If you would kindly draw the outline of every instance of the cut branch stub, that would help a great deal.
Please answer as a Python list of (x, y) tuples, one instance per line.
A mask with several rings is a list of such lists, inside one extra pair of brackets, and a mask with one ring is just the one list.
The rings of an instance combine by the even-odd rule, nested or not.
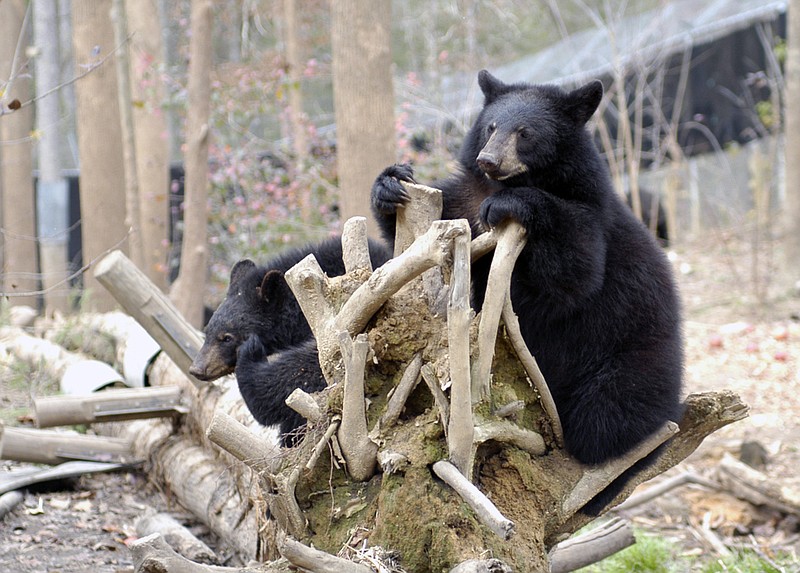
[(341, 425), (337, 436), (350, 474), (356, 481), (364, 481), (373, 476), (377, 460), (377, 446), (368, 436), (365, 406), (365, 365), (370, 346), (366, 334), (359, 334), (353, 342), (346, 331), (341, 331), (338, 336), (345, 367), (345, 371)]
[(453, 267), (447, 319), (450, 374), (451, 379), (450, 398), (450, 412), (447, 435), (449, 457), (451, 461), (467, 479), (471, 479), (474, 459), (474, 430), (470, 373), (470, 329), (473, 313), (470, 303), (470, 258), (469, 253), (470, 239), (469, 235), (463, 234), (455, 238), (453, 248)]
[(372, 271), (372, 265), (369, 253), (369, 249), (367, 235), (367, 225), (365, 217), (352, 217), (345, 222), (342, 235), (342, 246), (343, 260), (346, 273), (350, 273), (360, 269), (365, 269)]
[(396, 225), (395, 248), (394, 256), (398, 255), (404, 251), (419, 237), (426, 233), (434, 221), (441, 219), (443, 204), (443, 199), (441, 190), (414, 183), (401, 182), (410, 198), (408, 202), (397, 210)]

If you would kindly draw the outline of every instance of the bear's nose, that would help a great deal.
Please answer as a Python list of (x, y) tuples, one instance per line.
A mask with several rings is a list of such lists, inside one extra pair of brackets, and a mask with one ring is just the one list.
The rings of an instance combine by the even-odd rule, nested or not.
[(489, 173), (496, 172), (500, 166), (500, 162), (493, 154), (482, 151), (478, 156), (476, 160), (479, 166), (484, 172)]
[(193, 362), (189, 369), (189, 373), (193, 376), (199, 380), (206, 380), (206, 369), (205, 365), (197, 364)]

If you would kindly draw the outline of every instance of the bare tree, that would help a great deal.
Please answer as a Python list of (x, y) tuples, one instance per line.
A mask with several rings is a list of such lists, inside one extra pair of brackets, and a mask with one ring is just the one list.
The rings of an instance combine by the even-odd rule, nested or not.
[(130, 39), (130, 73), (137, 177), (139, 185), (139, 202), (142, 256), (142, 269), (149, 278), (163, 290), (167, 284), (167, 253), (169, 204), (168, 197), (168, 142), (164, 135), (167, 130), (166, 120), (161, 105), (164, 95), (163, 85), (159, 78), (159, 69), (162, 62), (161, 28), (155, 0), (126, 1), (128, 28)]
[(784, 242), (786, 266), (795, 270), (800, 259), (800, 162), (797, 157), (800, 144), (800, 9), (788, 10), (788, 58), (786, 64), (785, 131), (785, 162), (786, 166), (785, 179), (785, 203), (783, 211), (785, 224), (785, 238)]
[(283, 0), (284, 23), (283, 21), (284, 48), (287, 70), (289, 113), (289, 120), (291, 125), (293, 146), (296, 161), (301, 166), (307, 160), (308, 150), (308, 145), (303, 118), (303, 99), (300, 87), (304, 65), (299, 37), (299, 24), (296, 9), (298, 0)]
[[(99, 66), (76, 83), (78, 143), (80, 158), (80, 189), (82, 252), (84, 264), (89, 264), (110, 249), (127, 246), (128, 229), (125, 223), (125, 188), (116, 77), (113, 65), (105, 64)], [(100, 58), (115, 49), (113, 29), (110, 17), (111, 0), (72, 0), (73, 45), (77, 71), (97, 65)], [(84, 275), (84, 285), (91, 308), (100, 311), (111, 310), (115, 305), (113, 299), (89, 273)]]
[(68, 224), (68, 192), (67, 181), (62, 176), (62, 151), (61, 120), (59, 94), (52, 91), (60, 83), (59, 38), (57, 5), (53, 1), (35, 0), (32, 4), (34, 15), (34, 39), (38, 51), (35, 63), (37, 94), (44, 94), (36, 99), (36, 127), (38, 135), (38, 155), (39, 173), (37, 189), (37, 207), (39, 246), (45, 307), (48, 313), (54, 310), (65, 312), (70, 308), (65, 281), (68, 274), (67, 232)]
[(134, 129), (132, 113), (132, 101), (129, 70), (129, 48), (127, 40), (127, 17), (125, 7), (125, 0), (112, 0), (111, 18), (113, 25), (115, 42), (118, 47), (115, 59), (115, 66), (117, 81), (117, 96), (119, 108), (120, 128), (123, 159), (125, 187), (126, 225), (129, 230), (129, 250), (131, 258), (140, 268), (144, 266), (141, 241), (141, 224), (139, 206), (139, 190), (134, 139)]
[[(340, 0), (332, 3), (333, 84), (337, 134), (337, 159), (343, 221), (357, 215), (371, 216), (368, 208), (370, 191), (373, 180), (381, 170), (395, 161), (394, 101), (391, 71), (392, 62), (390, 45), (391, 31), (391, 1), (383, 0), (367, 3), (356, 0)], [(370, 232), (375, 234), (376, 228), (371, 220)]]
[(188, 107), (186, 127), (186, 151), (185, 155), (186, 177), (184, 204), (184, 224), (181, 263), (178, 277), (169, 294), (176, 306), (191, 324), (198, 327), (203, 323), (203, 297), (205, 288), (208, 256), (207, 241), (208, 152), (210, 100), (210, 78), (212, 47), (211, 41), (212, 19), (212, 3), (208, 0), (193, 0), (190, 21), (191, 31), (188, 88)]
[[(26, 107), (0, 119), (0, 191), (2, 198), (2, 242), (3, 248), (2, 293), (31, 293), (38, 290), (37, 263), (34, 218), (34, 193), (32, 177), (32, 144), (30, 135), (33, 125), (33, 116), (31, 107)], [(26, 24), (26, 0), (10, 0), (0, 3), (0, 107), (4, 112), (14, 99), (28, 100), (31, 89), (29, 72), (21, 73), (22, 60), (29, 28)], [(37, 303), (35, 295), (11, 298), (11, 304), (27, 304), (35, 307)]]

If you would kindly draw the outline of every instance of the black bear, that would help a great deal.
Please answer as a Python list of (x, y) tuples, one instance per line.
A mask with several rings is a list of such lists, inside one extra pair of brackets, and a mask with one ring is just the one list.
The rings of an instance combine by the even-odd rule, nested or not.
[[(308, 323), (282, 274), (310, 253), (314, 254), (322, 269), (330, 276), (341, 276), (345, 272), (340, 238), (332, 238), (317, 245), (291, 250), (277, 257), (264, 266), (258, 266), (250, 260), (239, 261), (232, 267), (227, 297), (212, 316), (205, 329), (206, 339), (190, 368), (190, 374), (202, 380), (212, 380), (235, 371), (238, 385), (245, 403), (255, 419), (263, 425), (279, 425), (281, 434), (285, 436), (304, 423), (303, 419), (283, 402), (296, 387), (311, 392), (325, 388), (325, 382), (318, 360), (317, 348)], [(373, 268), (380, 266), (390, 258), (391, 252), (385, 244), (370, 240), (369, 247)], [(287, 441), (293, 443), (290, 434)]]
[[(190, 367), (190, 374), (201, 380), (210, 381), (233, 372), (237, 361), (237, 352), (241, 344), (251, 335), (256, 335), (269, 355), (306, 341), (312, 336), (310, 328), (284, 277), (285, 272), (309, 254), (314, 254), (322, 269), (329, 276), (338, 276), (344, 274), (341, 239), (334, 237), (318, 244), (291, 249), (279, 255), (263, 266), (258, 266), (249, 259), (240, 260), (232, 268), (226, 298), (212, 315), (205, 328), (205, 342)], [(376, 241), (369, 241), (370, 259), (374, 268), (382, 265), (391, 256), (391, 252), (386, 245)]]
[(281, 444), (290, 446), (296, 444), (299, 434), (294, 432), (306, 422), (300, 415), (285, 404), (286, 399), (297, 387), (311, 394), (327, 387), (318, 360), (316, 341), (311, 338), (274, 356), (268, 356), (268, 352), (257, 335), (251, 334), (239, 348), (235, 373), (242, 398), (256, 421), (265, 426), (278, 425)]
[[(563, 423), (566, 450), (582, 463), (598, 464), (627, 452), (669, 420), (679, 420), (681, 414), (682, 348), (679, 302), (669, 263), (652, 235), (613, 190), (608, 172), (585, 126), (602, 99), (602, 83), (591, 82), (570, 92), (551, 85), (505, 84), (484, 70), (477, 77), (485, 99), (483, 108), (466, 137), (460, 155), (458, 173), (431, 185), (443, 190), (443, 219), (469, 219), (474, 236), (511, 218), (527, 229), (527, 241), (512, 275), (511, 298), (527, 346), (536, 359), (548, 383)], [(413, 181), (412, 169), (405, 164), (385, 168), (372, 187), (372, 206), (386, 240), (393, 241), (396, 210), (408, 197), (398, 180)], [(472, 265), (473, 305), (481, 309), (491, 257), (484, 257)]]

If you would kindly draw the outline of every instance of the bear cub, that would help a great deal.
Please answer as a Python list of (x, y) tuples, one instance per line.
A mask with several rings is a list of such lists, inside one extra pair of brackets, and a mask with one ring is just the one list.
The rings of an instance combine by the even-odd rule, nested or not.
[[(668, 261), (654, 238), (614, 191), (607, 169), (585, 126), (601, 102), (603, 87), (598, 80), (568, 92), (552, 85), (505, 84), (484, 70), (477, 76), (485, 103), (461, 148), (458, 172), (430, 185), (443, 191), (443, 219), (469, 219), (474, 236), (511, 218), (527, 229), (527, 242), (512, 273), (511, 298), (527, 346), (537, 360), (555, 400), (563, 427), (567, 452), (585, 464), (598, 464), (626, 453), (668, 421), (681, 419), (682, 347), (679, 300)], [(372, 187), (372, 208), (386, 240), (393, 242), (396, 210), (409, 198), (399, 181), (413, 181), (413, 171), (407, 164), (385, 168)], [(473, 303), (477, 311), (482, 307), (491, 256), (475, 261), (472, 267)]]
[[(319, 364), (316, 346), (309, 326), (283, 274), (309, 254), (314, 254), (322, 269), (329, 276), (339, 276), (345, 273), (340, 236), (316, 244), (290, 250), (259, 266), (247, 259), (237, 262), (232, 269), (226, 298), (213, 314), (205, 328), (205, 340), (190, 368), (190, 373), (200, 380), (209, 381), (234, 372), (244, 401), (256, 420), (263, 425), (280, 424), (281, 434), (291, 432), (303, 423), (303, 419), (284, 404), (284, 399), (298, 386), (308, 392), (320, 390), (326, 386)], [(370, 241), (369, 248), (373, 268), (379, 267), (391, 257), (391, 250), (379, 241)]]

